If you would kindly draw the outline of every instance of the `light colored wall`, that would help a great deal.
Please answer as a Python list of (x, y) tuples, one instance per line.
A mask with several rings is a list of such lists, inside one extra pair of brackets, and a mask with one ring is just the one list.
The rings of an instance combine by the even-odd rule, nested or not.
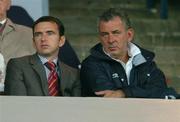
[(26, 9), (29, 14), (31, 15), (34, 20), (38, 19), (39, 17), (45, 15), (49, 15), (49, 1), (47, 0), (12, 0), (12, 5), (22, 6), (22, 7)]

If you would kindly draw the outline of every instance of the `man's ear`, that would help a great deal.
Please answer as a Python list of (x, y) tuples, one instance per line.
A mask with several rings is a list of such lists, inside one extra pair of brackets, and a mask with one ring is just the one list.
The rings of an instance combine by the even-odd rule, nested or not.
[(8, 0), (7, 6), (7, 10), (9, 10), (11, 6), (11, 0)]
[(62, 47), (64, 44), (66, 39), (65, 36), (61, 36), (60, 39), (59, 43), (59, 47)]
[(34, 38), (32, 38), (32, 44), (35, 49), (36, 49), (35, 42)]
[(129, 42), (133, 40), (134, 36), (134, 29), (133, 28), (129, 28), (127, 31), (128, 40)]

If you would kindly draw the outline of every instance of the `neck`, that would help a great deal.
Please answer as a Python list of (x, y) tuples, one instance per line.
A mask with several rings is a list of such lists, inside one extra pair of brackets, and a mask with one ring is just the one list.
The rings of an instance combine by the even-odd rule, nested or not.
[(120, 60), (125, 63), (127, 63), (130, 57), (129, 56), (127, 52), (126, 54), (119, 57), (113, 57), (116, 59)]
[(48, 61), (52, 61), (58, 58), (58, 55), (49, 56), (47, 55), (43, 55), (39, 54), (40, 56), (48, 60)]
[(7, 17), (3, 15), (0, 15), (0, 21), (2, 21), (6, 19)]
[(125, 63), (127, 63), (129, 59), (130, 58), (128, 54), (124, 56), (121, 60)]
[(56, 57), (58, 56), (53, 56), (55, 57), (47, 57), (45, 58), (49, 61), (52, 61), (58, 58)]

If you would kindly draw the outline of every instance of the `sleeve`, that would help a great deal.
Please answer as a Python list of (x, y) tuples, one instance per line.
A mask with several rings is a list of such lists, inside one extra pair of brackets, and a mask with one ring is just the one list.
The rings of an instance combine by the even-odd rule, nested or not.
[(87, 60), (83, 62), (82, 65), (80, 73), (80, 76), (82, 88), (82, 96), (97, 96), (94, 93), (97, 91), (107, 90), (111, 90), (113, 89), (113, 85), (110, 81), (112, 80), (108, 77), (110, 75), (105, 71), (109, 69), (105, 69), (102, 65), (104, 64), (100, 63), (99, 63), (95, 61)]
[(6, 71), (5, 86), (5, 94), (8, 95), (27, 95), (26, 89), (23, 79), (23, 73), (21, 68), (19, 64), (20, 64), (20, 62), (18, 63), (19, 62), (15, 59), (12, 59), (8, 62)]

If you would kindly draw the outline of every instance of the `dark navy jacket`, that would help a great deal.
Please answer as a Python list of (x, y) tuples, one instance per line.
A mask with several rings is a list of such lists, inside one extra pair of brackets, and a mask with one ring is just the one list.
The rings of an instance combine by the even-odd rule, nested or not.
[(120, 63), (114, 60), (113, 60), (103, 52), (101, 43), (96, 45), (96, 46), (91, 49), (91, 55), (84, 60), (82, 64), (81, 71), (82, 94), (84, 96), (95, 96), (94, 92), (96, 91), (107, 90), (116, 90), (120, 89), (124, 91), (126, 97), (149, 98), (164, 98), (165, 93), (167, 90), (167, 86), (165, 81), (165, 77), (162, 71), (158, 68), (153, 60), (154, 58), (154, 53), (151, 52), (146, 50), (139, 47), (141, 51), (141, 53), (134, 57), (133, 62), (133, 67), (130, 73), (130, 78), (129, 80), (130, 84), (128, 85), (127, 81), (127, 77), (124, 69)]

